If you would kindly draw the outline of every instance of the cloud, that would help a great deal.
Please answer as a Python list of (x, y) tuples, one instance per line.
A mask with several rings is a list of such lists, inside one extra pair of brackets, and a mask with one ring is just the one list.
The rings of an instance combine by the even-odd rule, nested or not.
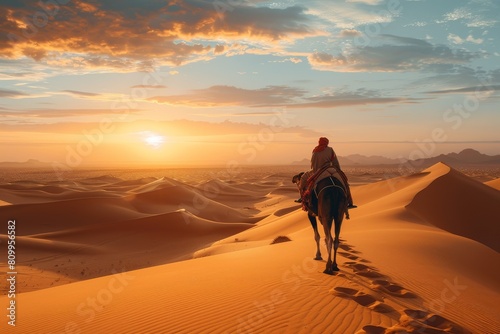
[(356, 3), (361, 3), (369, 5), (379, 5), (384, 0), (347, 0), (347, 2)]
[(399, 2), (389, 1), (386, 6), (379, 6), (380, 10), (373, 10), (374, 8), (365, 5), (379, 5), (383, 2), (388, 1), (369, 0), (351, 1), (343, 2), (333, 6), (331, 2), (322, 0), (311, 0), (307, 2), (309, 6), (309, 11), (323, 20), (328, 23), (322, 29), (329, 31), (332, 26), (341, 29), (354, 29), (358, 27), (373, 25), (367, 28), (380, 28), (380, 25), (384, 26), (391, 22), (401, 14), (403, 8)]
[(149, 101), (173, 105), (179, 105), (197, 107), (232, 106), (246, 106), (257, 107), (275, 105), (291, 104), (294, 99), (305, 94), (303, 90), (286, 86), (269, 86), (264, 88), (252, 90), (229, 86), (220, 85), (202, 89), (194, 90), (190, 93), (181, 95), (159, 96), (148, 98)]
[[(22, 59), (10, 59), (2, 58), (3, 54), (0, 50), (0, 80), (5, 81), (40, 81), (45, 79), (56, 72), (45, 68), (41, 64), (36, 62), (32, 59), (23, 57)], [(63, 74), (64, 70), (58, 70), (56, 74)], [(0, 34), (0, 41), (2, 37), (2, 34)]]
[(455, 44), (463, 44), (464, 42), (464, 40), (460, 37), (458, 35), (452, 34), (450, 33), (447, 38), (448, 40), (449, 41)]
[(29, 95), (25, 93), (24, 92), (12, 90), (4, 89), (0, 89), (0, 98), (19, 98), (26, 97)]
[[(50, 66), (74, 68), (98, 68), (119, 69), (126, 71), (151, 68), (151, 59), (156, 59), (163, 64), (178, 65), (212, 57), (217, 54), (224, 54), (229, 49), (218, 41), (238, 41), (245, 40), (247, 44), (258, 43), (277, 45), (287, 40), (293, 42), (298, 38), (323, 34), (315, 27), (316, 23), (304, 7), (294, 6), (282, 8), (257, 7), (250, 1), (229, 2), (230, 7), (222, 11), (216, 8), (215, 3), (199, 0), (193, 0), (166, 2), (157, 0), (143, 2), (130, 0), (118, 4), (111, 0), (88, 3), (73, 1), (60, 6), (47, 8), (53, 15), (46, 15), (39, 6), (32, 5), (29, 0), (21, 0), (17, 2), (3, 2), (0, 6), (0, 30), (5, 33), (0, 38), (0, 51), (3, 57), (14, 59), (28, 57)], [(44, 17), (43, 22), (33, 21), (37, 13)]]
[(66, 93), (73, 96), (80, 97), (94, 97), (99, 96), (102, 94), (96, 93), (86, 92), (71, 90), (63, 90), (62, 93)]
[[(317, 137), (318, 134), (314, 131), (300, 126), (287, 126), (281, 120), (274, 123), (266, 124), (276, 118), (283, 117), (286, 121), (287, 114), (263, 114), (263, 123), (256, 123), (236, 122), (228, 121), (218, 122), (183, 120), (161, 121), (144, 121), (124, 122), (118, 121), (113, 123), (113, 135), (137, 133), (137, 131), (149, 131), (160, 134), (164, 134), (169, 137), (173, 137), (177, 136), (182, 137), (196, 137), (215, 136), (218, 140), (222, 137), (229, 135), (250, 135), (258, 134), (263, 128), (271, 126), (280, 128), (280, 133), (289, 134), (298, 134), (303, 137), (312, 136)], [(8, 132), (37, 133), (62, 134), (77, 134), (79, 135), (92, 129), (98, 129), (101, 125), (97, 122), (82, 123), (76, 122), (46, 123), (26, 124), (16, 123), (8, 125), (0, 121), (0, 134)]]
[(6, 66), (2, 66), (0, 63), (0, 81), (40, 81), (47, 77), (47, 74), (42, 72), (20, 71), (12, 71), (12, 67)]
[(295, 57), (291, 57), (287, 59), (286, 60), (296, 64), (299, 63), (303, 62), (302, 61), (302, 59)]
[[(278, 8), (243, 6), (235, 5), (232, 10), (224, 12), (224, 19), (215, 21), (214, 25), (204, 32), (210, 32), (214, 29), (221, 33), (239, 34), (237, 41), (246, 35), (249, 36), (270, 38), (276, 41), (289, 38), (319, 34), (311, 27), (313, 18), (305, 14), (306, 8), (298, 6), (294, 6), (282, 9)], [(193, 33), (188, 30), (187, 33)]]
[(355, 29), (344, 29), (340, 31), (339, 37), (346, 38), (358, 37), (362, 36), (362, 33)]
[(474, 28), (481, 28), (492, 27), (498, 23), (498, 19), (493, 19), (487, 18), (477, 13), (477, 9), (465, 7), (459, 7), (450, 12), (444, 14), (442, 20), (435, 21), (438, 23), (443, 23), (455, 21), (464, 22), (467, 27)]
[(74, 90), (62, 90), (62, 91), (46, 93), (52, 95), (67, 95), (79, 99), (83, 99), (101, 101), (115, 101), (123, 97), (123, 94), (113, 93), (97, 93), (89, 92)]
[(428, 23), (424, 21), (417, 21), (415, 22), (403, 25), (405, 27), (422, 27), (427, 26)]
[(365, 71), (374, 72), (417, 71), (436, 64), (462, 64), (478, 57), (478, 55), (461, 49), (453, 50), (448, 47), (439, 45), (434, 45), (426, 41), (418, 39), (389, 35), (380, 35), (372, 44), (378, 41), (378, 45), (370, 46), (358, 46), (356, 43), (342, 53), (335, 55), (324, 52), (316, 52), (308, 56), (308, 59), (313, 68), (319, 70), (342, 72), (361, 72)]
[(135, 85), (130, 87), (131, 88), (136, 88), (153, 89), (159, 89), (166, 88), (166, 86), (162, 85)]
[[(297, 57), (288, 57), (290, 58), (286, 58), (281, 60), (268, 61), (271, 63), (282, 63), (291, 62), (295, 64), (301, 63), (302, 61), (302, 59)], [(245, 73), (240, 73), (239, 71), (239, 74), (243, 74)]]
[(496, 92), (500, 92), (500, 84), (486, 84), (484, 85), (478, 86), (466, 87), (455, 89), (429, 91), (425, 93), (432, 94), (447, 94), (468, 93), (475, 93)]
[(378, 104), (401, 103), (417, 103), (418, 99), (413, 99), (401, 97), (382, 97), (379, 92), (370, 90), (360, 89), (355, 91), (341, 90), (326, 94), (305, 98), (306, 102), (286, 106), (289, 108), (330, 108), (352, 106)]
[[(27, 93), (22, 91), (7, 89), (0, 88), (0, 98), (11, 99), (29, 99), (49, 96), (49, 94), (45, 93)], [(38, 87), (32, 86), (28, 86), (26, 87), (33, 88), (40, 88)]]
[(480, 38), (475, 38), (471, 35), (469, 35), (465, 38), (461, 38), (460, 36), (453, 34), (450, 33), (448, 36), (448, 40), (453, 43), (456, 44), (462, 44), (466, 42), (468, 42), (476, 44), (482, 44), (484, 40)]
[(195, 115), (210, 118), (232, 117), (254, 117), (273, 116), (281, 114), (279, 113), (281, 112), (273, 111), (265, 111), (261, 112), (251, 112), (229, 113), (214, 113), (214, 112), (199, 114)]
[(486, 71), (480, 68), (475, 69), (465, 66), (452, 66), (441, 70), (436, 69), (435, 73), (436, 74), (413, 81), (408, 84), (408, 89), (415, 91), (419, 91), (424, 94), (431, 94), (435, 97), (444, 94), (466, 94), (470, 93), (477, 94), (481, 94), (481, 97), (488, 97), (497, 92), (500, 85), (500, 70)]
[(468, 35), (466, 39), (464, 39), (468, 42), (470, 42), (476, 44), (482, 44), (484, 40), (480, 38), (475, 38), (471, 35)]
[(103, 116), (116, 114), (117, 115), (121, 115), (125, 113), (137, 113), (143, 110), (138, 109), (69, 109), (51, 109), (46, 109), (15, 110), (7, 109), (0, 110), (0, 118), (8, 118), (16, 121), (20, 121), (32, 118), (42, 119), (59, 118), (87, 116)]
[[(26, 78), (33, 76), (32, 75), (35, 73), (29, 72), (0, 72), (0, 80), (30, 80)], [(40, 79), (37, 76), (36, 80)]]
[[(361, 89), (354, 91), (350, 91), (343, 88), (331, 93), (314, 96), (307, 96), (304, 90), (286, 86), (269, 86), (264, 88), (252, 90), (239, 88), (231, 86), (213, 86), (206, 89), (195, 90), (188, 94), (167, 96), (157, 96), (147, 99), (150, 101), (172, 105), (198, 107), (237, 106), (260, 107), (314, 108), (330, 108), (344, 106), (397, 103), (417, 103), (418, 99), (413, 99), (402, 97), (390, 97), (381, 96), (380, 92), (371, 90)], [(249, 113), (224, 113), (210, 114), (210, 117), (235, 116), (254, 116), (263, 115), (262, 112), (253, 112)]]

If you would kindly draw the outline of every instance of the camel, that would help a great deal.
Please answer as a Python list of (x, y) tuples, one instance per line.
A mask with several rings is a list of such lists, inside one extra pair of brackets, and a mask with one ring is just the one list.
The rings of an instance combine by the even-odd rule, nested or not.
[[(339, 238), (342, 223), (345, 215), (349, 216), (347, 210), (348, 203), (346, 193), (340, 181), (332, 177), (328, 177), (319, 181), (316, 186), (314, 191), (311, 192), (311, 197), (308, 214), (308, 217), (314, 231), (314, 236), (317, 248), (315, 260), (322, 260), (319, 246), (320, 236), (318, 230), (316, 217), (317, 215), (324, 229), (325, 235), (325, 241), (328, 253), (328, 258), (324, 272), (330, 275), (339, 270), (336, 260), (337, 251), (340, 242)], [(333, 222), (335, 227), (334, 231), (335, 239), (332, 238), (331, 230)], [(298, 175), (293, 178), (294, 184), (302, 175)], [(332, 259), (332, 245), (334, 249), (333, 262)]]

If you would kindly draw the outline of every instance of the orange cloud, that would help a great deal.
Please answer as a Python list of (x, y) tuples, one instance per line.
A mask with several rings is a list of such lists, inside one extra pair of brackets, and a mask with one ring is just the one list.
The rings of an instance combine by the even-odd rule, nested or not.
[(319, 34), (313, 27), (313, 21), (304, 8), (296, 6), (282, 9), (253, 6), (250, 2), (240, 2), (231, 5), (231, 10), (219, 11), (213, 3), (197, 0), (167, 2), (156, 0), (145, 2), (127, 2), (126, 5), (109, 0), (89, 3), (75, 0), (63, 5), (50, 6), (38, 4), (25, 0), (21, 0), (15, 4), (0, 4), (0, 30), (6, 33), (0, 39), (0, 51), (3, 57), (14, 59), (26, 57), (55, 66), (61, 66), (81, 68), (113, 68), (125, 71), (150, 66), (151, 59), (158, 58), (165, 64), (178, 65), (228, 52), (228, 48), (221, 41), (228, 42), (242, 40), (278, 44), (283, 41)]

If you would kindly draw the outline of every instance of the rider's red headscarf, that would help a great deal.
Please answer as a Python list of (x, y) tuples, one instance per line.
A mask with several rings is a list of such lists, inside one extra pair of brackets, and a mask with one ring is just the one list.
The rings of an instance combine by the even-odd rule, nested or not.
[(325, 137), (320, 137), (318, 142), (318, 146), (315, 147), (313, 151), (313, 153), (317, 152), (321, 152), (322, 151), (328, 146), (329, 142), (329, 140)]

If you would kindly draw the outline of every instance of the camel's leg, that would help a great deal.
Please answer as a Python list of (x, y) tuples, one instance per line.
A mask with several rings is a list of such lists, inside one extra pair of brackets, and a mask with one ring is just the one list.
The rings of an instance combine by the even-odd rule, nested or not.
[(330, 222), (326, 220), (323, 218), (321, 218), (321, 221), (324, 228), (325, 236), (325, 241), (327, 248), (328, 255), (328, 259), (326, 265), (326, 269), (325, 267), (324, 273), (332, 275), (333, 274), (332, 249), (333, 243), (333, 239), (331, 233), (331, 220)]
[(314, 231), (314, 236), (317, 248), (316, 256), (315, 256), (314, 260), (322, 260), (319, 243), (320, 239), (320, 235), (317, 226), (317, 221), (315, 217), (311, 215), (308, 215), (308, 217), (310, 221)]
[(335, 220), (335, 238), (333, 244), (334, 242), (334, 256), (332, 268), (333, 271), (339, 271), (337, 264), (336, 258), (337, 254), (337, 250), (339, 246), (340, 240), (339, 241), (340, 236), (340, 232), (343, 219), (343, 214), (339, 214), (341, 215), (337, 215), (337, 217)]
[(337, 250), (339, 246), (339, 240), (338, 236), (336, 236), (334, 242), (334, 257), (332, 266), (332, 270), (335, 271), (339, 271), (339, 269), (336, 261), (337, 251)]

